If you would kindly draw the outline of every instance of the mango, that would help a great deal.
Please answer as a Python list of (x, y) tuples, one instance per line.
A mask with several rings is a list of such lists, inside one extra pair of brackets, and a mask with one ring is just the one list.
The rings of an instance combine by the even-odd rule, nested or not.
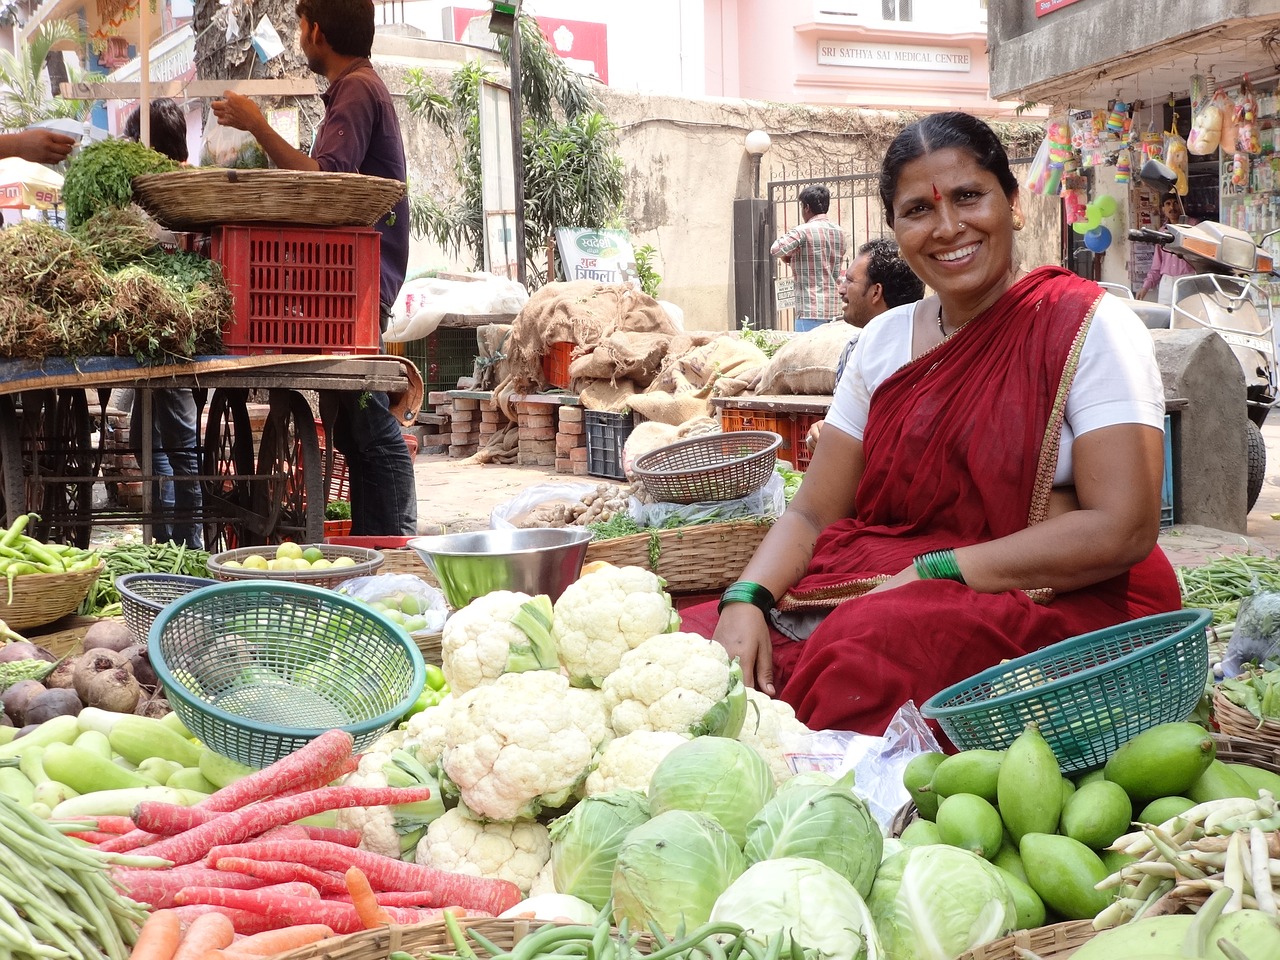
[(1000, 814), (1013, 840), (1020, 844), (1023, 837), (1031, 833), (1054, 833), (1057, 829), (1062, 808), (1061, 770), (1056, 757), (1035, 724), (1029, 724), (1006, 751), (997, 777), (997, 792)]
[(1231, 769), (1222, 761), (1214, 759), (1187, 792), (1187, 797), (1198, 804), (1212, 800), (1235, 798), (1257, 799), (1258, 794), (1237, 772)]
[(904, 829), (899, 838), (903, 846), (911, 846), (937, 844), (942, 842), (938, 829), (935, 823), (929, 820), (919, 819), (913, 821)]
[(932, 780), (931, 789), (942, 798), (961, 793), (979, 796), (991, 803), (996, 803), (998, 773), (1004, 757), (1004, 751), (975, 749), (961, 752), (945, 759), (939, 764)]
[(1003, 871), (1016, 877), (1026, 883), (1027, 879), (1026, 872), (1016, 845), (1009, 843), (1004, 843), (991, 861), (993, 865), (998, 867)]
[(945, 754), (933, 750), (917, 755), (910, 760), (904, 769), (903, 776), (903, 786), (907, 790), (921, 817), (932, 821), (935, 816), (940, 798), (932, 790), (930, 784), (938, 767), (946, 758)]
[(1135, 822), (1156, 825), (1163, 824), (1174, 817), (1179, 816), (1197, 804), (1187, 797), (1175, 796), (1158, 798), (1153, 800), (1144, 807), (1135, 818)]
[(1005, 881), (1012, 895), (1015, 906), (1017, 921), (1017, 929), (1026, 930), (1036, 928), (1045, 925), (1046, 913), (1043, 901), (1024, 879), (1003, 869), (999, 869), (1001, 879)]
[(1100, 850), (1108, 846), (1129, 830), (1132, 817), (1132, 805), (1127, 793), (1117, 784), (1104, 780), (1090, 783), (1078, 789), (1064, 804), (1059, 828), (1061, 833), (1082, 843), (1091, 849)]
[(1020, 852), (1030, 885), (1048, 908), (1066, 920), (1092, 919), (1111, 902), (1116, 890), (1098, 891), (1094, 886), (1110, 874), (1097, 853), (1070, 837), (1040, 833), (1028, 833), (1021, 839)]
[(1003, 826), (999, 813), (988, 801), (976, 795), (960, 793), (946, 797), (940, 802), (935, 823), (942, 842), (977, 854), (989, 860), (995, 856), (1003, 842)]
[(1247, 764), (1226, 762), (1226, 766), (1235, 772), (1255, 791), (1266, 790), (1276, 797), (1280, 798), (1280, 774)]
[(1077, 789), (1091, 782), (1105, 779), (1103, 768), (1098, 768), (1087, 772), (1076, 777), (1075, 781)]
[(1134, 804), (1144, 804), (1155, 798), (1175, 795), (1184, 796), (1216, 757), (1216, 747), (1210, 734), (1201, 726), (1188, 722), (1173, 722), (1158, 725), (1139, 734), (1121, 746), (1106, 763), (1104, 770), (1106, 779), (1119, 784), (1129, 795)]

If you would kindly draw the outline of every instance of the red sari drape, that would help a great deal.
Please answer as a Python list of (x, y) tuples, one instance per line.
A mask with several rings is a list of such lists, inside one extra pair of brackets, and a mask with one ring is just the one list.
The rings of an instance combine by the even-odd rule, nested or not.
[[(1176, 577), (1159, 547), (1127, 573), (1084, 589), (1053, 596), (1014, 591), (990, 595), (947, 580), (922, 581), (863, 597), (873, 584), (906, 568), (918, 553), (997, 539), (1045, 519), (1055, 469), (1066, 398), (1087, 328), (1100, 295), (1098, 286), (1057, 267), (1045, 267), (1024, 276), (991, 308), (938, 346), (891, 375), (873, 394), (863, 440), (867, 465), (857, 493), (855, 517), (833, 523), (819, 538), (806, 576), (779, 602), (779, 608), (835, 607), (808, 639), (797, 643), (774, 632), (775, 685), (809, 727), (880, 734), (905, 700), (921, 703), (940, 690), (1000, 661), (1075, 635), (1181, 606)], [(685, 628), (706, 631), (715, 625), (714, 605), (685, 611)]]

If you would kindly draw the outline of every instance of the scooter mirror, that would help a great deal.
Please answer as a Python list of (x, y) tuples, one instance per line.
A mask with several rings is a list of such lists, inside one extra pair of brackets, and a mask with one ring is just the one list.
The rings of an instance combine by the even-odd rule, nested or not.
[(1142, 165), (1139, 172), (1139, 179), (1160, 198), (1176, 189), (1178, 182), (1177, 174), (1167, 165), (1155, 159), (1148, 159)]

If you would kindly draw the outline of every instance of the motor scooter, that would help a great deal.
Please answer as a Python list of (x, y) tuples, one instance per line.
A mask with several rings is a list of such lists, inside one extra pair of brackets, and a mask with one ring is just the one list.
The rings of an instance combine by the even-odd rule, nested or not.
[[(1128, 304), (1150, 329), (1184, 329), (1205, 328), (1213, 330), (1226, 342), (1241, 365), (1246, 387), (1247, 507), (1251, 511), (1257, 500), (1266, 476), (1266, 447), (1260, 430), (1277, 399), (1277, 370), (1272, 308), (1267, 291), (1260, 286), (1258, 280), (1280, 275), (1275, 271), (1272, 257), (1264, 246), (1256, 244), (1249, 233), (1208, 219), (1195, 224), (1170, 223), (1160, 230), (1146, 228), (1128, 231), (1131, 241), (1159, 244), (1191, 265), (1198, 272), (1173, 279), (1171, 305), (1135, 300)], [(1150, 159), (1142, 167), (1139, 178), (1161, 198), (1176, 186), (1176, 175), (1166, 165)], [(1264, 243), (1279, 230), (1262, 238)]]

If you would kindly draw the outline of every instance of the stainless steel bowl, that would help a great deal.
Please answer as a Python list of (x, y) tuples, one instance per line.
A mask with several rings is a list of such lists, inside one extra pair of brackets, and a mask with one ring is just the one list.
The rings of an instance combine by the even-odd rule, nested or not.
[(554, 601), (579, 575), (592, 534), (588, 529), (544, 529), (490, 530), (413, 538), (408, 542), (433, 572), (450, 606), (458, 610), (477, 597), (496, 590), (520, 591), (531, 595), (546, 594)]

